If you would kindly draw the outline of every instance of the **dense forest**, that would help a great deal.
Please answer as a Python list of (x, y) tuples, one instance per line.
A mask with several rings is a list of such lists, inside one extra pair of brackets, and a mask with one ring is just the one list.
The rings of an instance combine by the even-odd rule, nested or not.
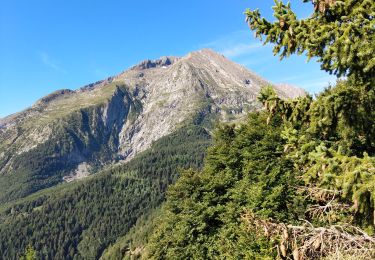
[(29, 199), (24, 199), (2, 210), (0, 217), (0, 254), (3, 259), (17, 259), (25, 250), (29, 246), (34, 250), (37, 258), (50, 259), (95, 259), (100, 257), (105, 248), (129, 231), (135, 223), (156, 209), (163, 200), (165, 191), (169, 184), (178, 178), (178, 168), (192, 168), (197, 169), (202, 166), (205, 151), (210, 142), (210, 135), (201, 126), (187, 126), (155, 142), (150, 149), (140, 154), (129, 163), (111, 167), (85, 181), (61, 185), (33, 196)]
[(289, 5), (275, 0), (274, 15), (277, 21), (271, 22), (261, 17), (259, 10), (246, 12), (247, 22), (257, 36), (274, 45), (274, 53), (283, 58), (295, 53), (317, 58), (323, 70), (340, 77), (335, 86), (330, 86), (314, 98), (309, 95), (292, 100), (281, 100), (271, 87), (264, 87), (259, 97), (265, 108), (263, 112), (250, 115), (247, 123), (220, 127), (216, 133), (214, 146), (208, 150), (207, 158), (202, 171), (186, 170), (175, 185), (170, 188), (159, 220), (144, 255), (146, 259), (275, 259), (375, 259), (375, 64), (374, 60), (375, 46), (375, 3), (371, 1), (322, 1), (307, 1), (315, 5), (313, 14), (308, 18), (299, 20)]

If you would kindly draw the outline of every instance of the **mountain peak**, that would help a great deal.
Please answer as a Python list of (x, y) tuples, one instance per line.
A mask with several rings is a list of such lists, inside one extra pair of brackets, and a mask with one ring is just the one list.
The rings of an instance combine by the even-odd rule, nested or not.
[(184, 57), (184, 58), (189, 59), (193, 58), (204, 59), (213, 60), (222, 59), (226, 59), (223, 55), (217, 52), (212, 49), (208, 48), (204, 48), (196, 51), (191, 52)]
[[(31, 108), (0, 120), (0, 174), (13, 172), (16, 168), (20, 172), (32, 171), (40, 177), (48, 174), (39, 172), (39, 163), (34, 163), (35, 169), (28, 165), (17, 166), (25, 154), (46, 154), (55, 160), (39, 162), (45, 164), (44, 169), (48, 169), (49, 185), (53, 185), (58, 177), (63, 175), (69, 179), (84, 176), (90, 167), (95, 168), (117, 160), (129, 160), (139, 153), (149, 148), (153, 142), (192, 122), (211, 129), (216, 121), (236, 121), (245, 118), (249, 112), (261, 109), (262, 105), (256, 100), (262, 86), (272, 84), (246, 68), (228, 59), (222, 55), (210, 49), (201, 49), (180, 58), (167, 56), (154, 60), (146, 60), (116, 76), (107, 78), (74, 91), (65, 89), (57, 91), (41, 99)], [(294, 87), (273, 85), (281, 98), (292, 98), (299, 94)], [(57, 163), (62, 167), (50, 172), (49, 163)], [(15, 195), (16, 185), (8, 192)], [(65, 151), (56, 156), (55, 150)], [(4, 188), (0, 182), (0, 189)]]
[(170, 56), (164, 56), (160, 58), (155, 60), (151, 60), (149, 59), (145, 60), (138, 64), (132, 67), (131, 69), (136, 70), (141, 70), (160, 67), (165, 67), (171, 65), (176, 62), (179, 58), (178, 57)]
[(218, 53), (211, 49), (207, 48), (203, 49), (191, 52), (185, 56), (184, 57), (168, 56), (164, 56), (154, 60), (147, 59), (134, 66), (129, 69), (134, 70), (142, 70), (156, 68), (166, 67), (174, 64), (178, 61), (182, 59), (188, 59), (194, 57), (206, 58), (211, 59), (220, 58), (224, 58), (224, 56)]

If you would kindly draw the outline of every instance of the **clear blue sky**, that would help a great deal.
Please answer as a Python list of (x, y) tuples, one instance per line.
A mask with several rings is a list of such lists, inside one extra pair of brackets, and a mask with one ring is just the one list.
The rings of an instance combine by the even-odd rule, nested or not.
[[(270, 47), (261, 46), (245, 24), (243, 12), (248, 7), (252, 9), (259, 8), (266, 17), (271, 17), (273, 0), (191, 0), (187, 1), (167, 0), (160, 1), (152, 0), (135, 1), (121, 0), (0, 0), (0, 117), (19, 111), (31, 105), (39, 98), (55, 90), (65, 88), (76, 89), (86, 84), (114, 75), (144, 59), (170, 55), (180, 56), (194, 50), (208, 47), (221, 52), (231, 59), (244, 65), (269, 80), (294, 84), (305, 88), (310, 92), (318, 92), (334, 78), (321, 71), (318, 64), (314, 62), (307, 64), (304, 56), (296, 57), (280, 62), (277, 57), (273, 57)], [(297, 9), (299, 17), (307, 17), (311, 9), (310, 4), (303, 4), (301, 0), (293, 0), (292, 5)]]

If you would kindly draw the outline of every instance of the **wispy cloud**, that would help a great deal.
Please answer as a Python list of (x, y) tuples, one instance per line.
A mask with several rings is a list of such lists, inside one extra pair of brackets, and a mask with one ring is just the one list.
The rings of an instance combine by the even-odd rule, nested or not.
[(245, 42), (246, 38), (248, 42), (249, 38), (249, 37), (248, 33), (250, 32), (243, 30), (239, 30), (241, 31), (236, 31), (220, 37), (212, 41), (202, 44), (202, 47), (209, 47), (221, 49), (237, 44), (240, 42)]
[(66, 74), (68, 72), (65, 69), (58, 65), (58, 63), (51, 58), (46, 52), (41, 52), (40, 54), (40, 58), (43, 64), (52, 69), (58, 72)]
[(243, 55), (252, 53), (258, 50), (264, 46), (260, 43), (256, 43), (248, 44), (240, 43), (242, 44), (235, 45), (229, 48), (222, 50), (221, 53), (226, 56), (230, 58), (232, 58), (239, 57)]
[[(236, 31), (223, 36), (215, 40), (201, 45), (201, 47), (210, 48), (214, 49), (229, 58), (234, 59), (239, 62), (249, 56), (254, 57), (261, 51), (265, 51), (268, 47), (263, 46), (263, 44), (258, 40), (251, 37), (251, 33), (247, 30), (239, 30), (241, 31)], [(251, 63), (257, 63), (257, 59), (252, 59)]]
[[(259, 57), (255, 55), (250, 55), (250, 57), (246, 57), (242, 59), (237, 59), (237, 62), (243, 65), (244, 66), (250, 67), (254, 67), (260, 64), (263, 64), (264, 69), (268, 69), (266, 65), (271, 62), (278, 61), (278, 58), (276, 58), (273, 56), (268, 55), (264, 55), (261, 57)], [(260, 69), (259, 65), (258, 68), (259, 69)]]

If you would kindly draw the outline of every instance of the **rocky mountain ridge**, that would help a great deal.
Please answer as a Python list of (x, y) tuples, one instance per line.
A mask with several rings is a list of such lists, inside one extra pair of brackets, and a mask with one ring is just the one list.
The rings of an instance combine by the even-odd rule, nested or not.
[[(89, 174), (89, 168), (92, 172), (104, 165), (114, 161), (122, 160), (126, 161), (150, 147), (153, 142), (186, 124), (202, 124), (210, 128), (214, 121), (227, 121), (240, 120), (250, 111), (261, 109), (256, 99), (261, 87), (270, 83), (243, 67), (208, 49), (204, 49), (189, 54), (182, 58), (166, 57), (153, 61), (147, 60), (115, 76), (86, 86), (77, 90), (58, 90), (41, 99), (24, 111), (0, 120), (0, 194), (10, 198), (23, 196), (36, 190), (56, 184), (64, 179), (72, 180)], [(284, 98), (294, 97), (305, 93), (299, 89), (275, 84), (276, 91)], [(20, 194), (7, 185), (16, 175), (24, 175), (23, 184), (28, 188)]]

